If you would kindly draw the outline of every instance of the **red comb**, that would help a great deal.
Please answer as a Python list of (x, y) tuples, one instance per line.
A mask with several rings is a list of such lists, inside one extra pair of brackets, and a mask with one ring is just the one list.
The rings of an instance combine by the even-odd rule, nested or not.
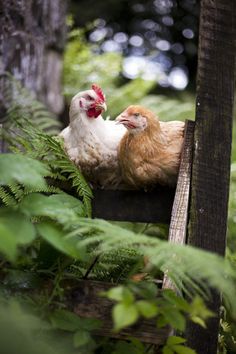
[(96, 93), (102, 101), (105, 101), (105, 96), (102, 90), (98, 85), (94, 84), (92, 84), (92, 88)]

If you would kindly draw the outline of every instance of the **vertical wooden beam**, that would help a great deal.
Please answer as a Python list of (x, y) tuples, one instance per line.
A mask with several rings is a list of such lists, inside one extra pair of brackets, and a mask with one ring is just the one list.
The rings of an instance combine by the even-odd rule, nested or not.
[[(178, 177), (176, 191), (171, 214), (171, 219), (170, 223), (168, 240), (173, 243), (182, 244), (186, 244), (186, 237), (188, 221), (189, 209), (190, 184), (191, 180), (192, 158), (193, 145), (194, 127), (195, 125), (193, 121), (188, 121), (188, 119), (185, 123), (185, 127), (184, 140), (180, 163), (180, 167)], [(167, 271), (163, 280), (162, 289), (168, 288), (171, 289), (176, 290), (175, 286), (167, 275)]]
[[(225, 246), (227, 222), (227, 215), (229, 188), (232, 131), (232, 121), (235, 75), (235, 42), (236, 0), (201, 0), (199, 50), (198, 67), (196, 120), (194, 142), (194, 151), (190, 211), (190, 223), (188, 244), (223, 255), (225, 251)], [(198, 354), (217, 353), (217, 342), (219, 321), (218, 317), (208, 321), (208, 329), (204, 330), (196, 325), (189, 323), (186, 334), (189, 346), (195, 349)], [(218, 314), (220, 302), (220, 295), (212, 290), (213, 296), (209, 307)]]

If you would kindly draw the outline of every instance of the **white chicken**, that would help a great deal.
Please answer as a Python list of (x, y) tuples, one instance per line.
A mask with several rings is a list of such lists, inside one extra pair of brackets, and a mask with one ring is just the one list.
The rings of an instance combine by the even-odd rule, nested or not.
[(121, 183), (121, 175), (118, 162), (117, 152), (119, 143), (127, 130), (124, 126), (118, 125), (112, 121), (103, 119), (101, 113), (106, 110), (105, 96), (102, 91), (97, 85), (93, 84), (91, 89), (86, 91), (80, 92), (73, 97), (71, 102), (69, 114), (70, 120), (69, 126), (64, 129), (60, 134), (64, 141), (65, 150), (70, 158), (81, 170), (84, 175), (93, 186), (98, 186), (102, 188), (111, 189), (117, 188)]

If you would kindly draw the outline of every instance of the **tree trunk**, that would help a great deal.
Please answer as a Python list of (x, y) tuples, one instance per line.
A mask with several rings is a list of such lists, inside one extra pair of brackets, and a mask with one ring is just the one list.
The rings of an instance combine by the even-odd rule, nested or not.
[[(198, 67), (196, 121), (194, 143), (194, 154), (192, 174), (192, 186), (191, 191), (189, 244), (224, 256), (225, 249), (229, 187), (232, 131), (232, 124), (235, 72), (235, 34), (236, 4), (235, 0), (202, 0), (201, 4), (199, 50)], [(208, 321), (207, 331), (190, 322), (187, 329), (188, 345), (194, 349), (199, 354), (216, 354), (217, 347), (219, 316)], [(212, 299), (209, 306), (218, 315), (221, 295), (212, 290)]]
[[(27, 89), (35, 93), (37, 98), (44, 103), (53, 112), (57, 114), (61, 113), (64, 106), (63, 97), (61, 93), (62, 55), (65, 42), (65, 38), (66, 28), (65, 24), (66, 12), (66, 5), (67, 1), (63, 0), (1, 0), (0, 9), (0, 75), (7, 71), (13, 74), (15, 78), (19, 79)], [(3, 76), (0, 83), (0, 106), (4, 107), (4, 87), (5, 81)]]

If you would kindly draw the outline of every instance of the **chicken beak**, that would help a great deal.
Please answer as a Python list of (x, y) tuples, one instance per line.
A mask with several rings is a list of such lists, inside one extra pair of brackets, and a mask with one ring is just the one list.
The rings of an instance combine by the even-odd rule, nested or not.
[(107, 106), (105, 102), (101, 103), (98, 103), (96, 106), (97, 109), (100, 109), (104, 111), (107, 111)]
[(132, 117), (129, 116), (128, 113), (123, 113), (119, 115), (115, 120), (116, 124), (122, 124), (128, 129), (133, 129), (137, 128), (136, 124), (133, 121)]
[(128, 117), (127, 115), (123, 113), (124, 114), (120, 114), (115, 120), (116, 124), (124, 124), (128, 122)]

